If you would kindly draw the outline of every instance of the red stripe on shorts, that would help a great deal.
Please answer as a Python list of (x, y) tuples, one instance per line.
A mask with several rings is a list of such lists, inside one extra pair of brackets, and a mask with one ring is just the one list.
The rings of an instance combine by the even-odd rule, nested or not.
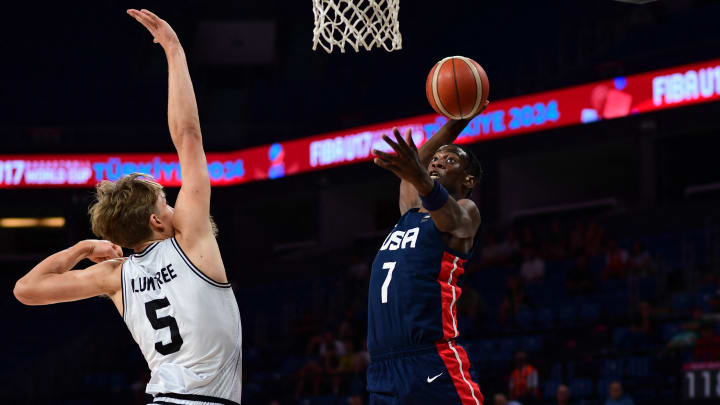
[(463, 348), (455, 344), (454, 341), (441, 342), (436, 344), (438, 353), (442, 359), (450, 375), (458, 395), (461, 400), (462, 405), (483, 405), (484, 398), (478, 385), (473, 381), (469, 371), (470, 367), (470, 363), (467, 354)]
[(463, 290), (457, 286), (458, 279), (464, 272), (464, 265), (466, 261), (445, 251), (441, 263), (441, 269), (437, 280), (441, 287), (441, 293), (443, 340), (448, 340), (457, 337), (457, 303)]

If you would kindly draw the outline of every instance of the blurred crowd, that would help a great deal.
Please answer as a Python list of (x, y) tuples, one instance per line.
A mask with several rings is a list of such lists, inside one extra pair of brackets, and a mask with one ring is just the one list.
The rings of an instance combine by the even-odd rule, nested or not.
[[(580, 218), (571, 220), (525, 221), (503, 228), (483, 229), (481, 247), (467, 267), (458, 308), (459, 343), (468, 350), (474, 379), (479, 382), (487, 404), (542, 405), (629, 405), (648, 403), (677, 403), (682, 363), (720, 361), (720, 275), (707, 259), (702, 230), (677, 230), (670, 232), (641, 234), (606, 221)], [(244, 321), (243, 396), (246, 404), (366, 405), (365, 371), (371, 360), (366, 347), (367, 319), (367, 289), (370, 273), (370, 264), (382, 236), (358, 240), (354, 249), (290, 258), (278, 266), (293, 266), (292, 276), (277, 276), (254, 285), (234, 285)], [(110, 391), (116, 393), (117, 403), (147, 403), (143, 391), (149, 377), (146, 366), (129, 337), (120, 341), (111, 337), (128, 333), (120, 321), (111, 316), (112, 306), (90, 301), (56, 308), (107, 321), (90, 327), (80, 318), (70, 322), (65, 314), (42, 321), (42, 326), (58, 323), (57, 327), (87, 329), (81, 351), (74, 344), (49, 356), (24, 356), (28, 378), (8, 377), (5, 382), (20, 392), (33, 392), (22, 381), (51, 381), (47, 388), (60, 392), (72, 385), (78, 397)], [(11, 344), (23, 353), (33, 352), (39, 343), (27, 338)], [(50, 363), (79, 365), (60, 373), (37, 366)], [(22, 318), (20, 306), (5, 313)], [(112, 362), (105, 341), (114, 343)]]

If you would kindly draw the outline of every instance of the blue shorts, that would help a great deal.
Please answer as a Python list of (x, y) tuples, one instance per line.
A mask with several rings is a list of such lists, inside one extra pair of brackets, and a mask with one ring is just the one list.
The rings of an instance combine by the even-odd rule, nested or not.
[(371, 362), (367, 371), (367, 387), (370, 405), (440, 404), (483, 405), (483, 398), (479, 386), (471, 375), (469, 359), (464, 349), (453, 341), (447, 341), (432, 345), (420, 346), (401, 351), (386, 353), (372, 353)]

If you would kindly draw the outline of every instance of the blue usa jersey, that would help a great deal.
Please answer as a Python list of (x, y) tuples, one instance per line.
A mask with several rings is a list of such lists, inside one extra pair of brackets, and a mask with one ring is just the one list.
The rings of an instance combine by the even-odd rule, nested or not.
[(422, 213), (416, 208), (405, 213), (383, 243), (373, 263), (369, 289), (368, 306), (368, 348), (371, 354), (389, 352), (419, 345), (434, 344), (441, 341), (453, 339), (458, 336), (457, 315), (457, 301), (462, 293), (457, 281), (463, 273), (465, 264), (473, 252), (465, 254), (452, 250), (446, 246), (441, 233), (428, 213)]

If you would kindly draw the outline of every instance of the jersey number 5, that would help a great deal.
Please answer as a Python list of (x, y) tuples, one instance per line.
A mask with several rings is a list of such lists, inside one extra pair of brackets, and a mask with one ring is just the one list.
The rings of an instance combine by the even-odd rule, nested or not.
[(388, 299), (388, 288), (392, 278), (392, 274), (396, 264), (396, 262), (385, 262), (383, 265), (383, 269), (387, 269), (388, 271), (387, 275), (385, 279), (381, 288), (381, 303), (387, 303)]
[(159, 330), (168, 327), (170, 328), (171, 338), (171, 342), (166, 345), (161, 342), (155, 342), (155, 348), (160, 354), (167, 355), (179, 351), (183, 343), (176, 320), (172, 316), (157, 317), (157, 311), (163, 308), (170, 306), (169, 300), (165, 296), (164, 298), (153, 300), (145, 303), (145, 310), (149, 321), (154, 329)]

